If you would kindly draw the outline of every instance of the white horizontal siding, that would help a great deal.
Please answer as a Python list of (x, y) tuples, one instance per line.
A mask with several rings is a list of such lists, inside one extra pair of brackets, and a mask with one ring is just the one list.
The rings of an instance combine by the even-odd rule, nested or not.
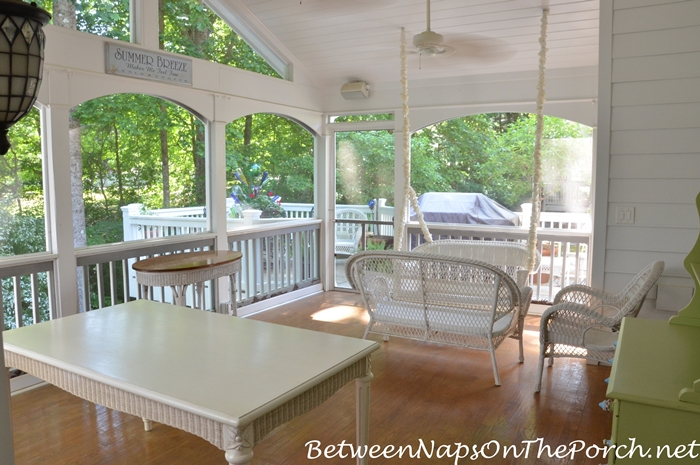
[(662, 55), (625, 57), (616, 58), (613, 62), (612, 78), (613, 82), (621, 82), (668, 79), (676, 79), (700, 76), (700, 52), (688, 52), (686, 53), (679, 53)]
[[(698, 25), (697, 19), (700, 15), (700, 2), (694, 0), (690, 1), (678, 1), (674, 2), (656, 1), (645, 6), (640, 2), (640, 6), (636, 8), (629, 8), (615, 11), (613, 26), (613, 35), (633, 32), (672, 29)], [(615, 0), (616, 6), (619, 0)]]
[[(604, 286), (610, 292), (620, 291), (637, 272), (653, 260), (665, 261), (665, 270), (659, 282), (671, 286), (688, 287), (694, 284), (682, 263), (698, 239), (700, 221), (695, 203), (700, 187), (700, 1), (658, 0), (614, 0), (610, 49), (610, 119), (610, 144), (607, 148), (609, 175), (607, 206), (606, 250)], [(618, 224), (616, 214), (619, 207), (634, 207), (634, 224)], [(654, 289), (643, 311), (643, 316), (668, 317), (655, 310)]]
[(621, 10), (631, 8), (637, 8), (645, 6), (653, 6), (661, 4), (676, 3), (680, 1), (687, 1), (685, 0), (617, 0), (614, 5), (614, 10)]
[[(676, 179), (686, 179), (690, 177), (695, 177), (695, 173), (700, 173), (700, 156), (696, 153), (686, 153), (678, 154), (670, 153), (662, 154), (658, 153), (642, 154), (618, 154), (610, 162), (610, 178), (638, 179), (642, 180), (647, 179), (662, 178), (671, 180)], [(694, 205), (693, 199), (679, 199), (679, 203), (686, 203)]]
[(634, 256), (642, 252), (647, 253), (651, 252), (662, 253), (677, 253), (684, 258), (693, 246), (698, 238), (698, 228), (679, 229), (674, 227), (664, 228), (650, 228), (631, 225), (608, 225), (608, 248), (620, 251), (627, 251), (628, 260), (632, 260)]
[[(686, 253), (662, 252), (652, 251), (654, 252), (639, 251), (632, 255), (624, 251), (610, 251), (608, 258), (610, 265), (606, 268), (606, 272), (627, 276), (627, 282), (633, 276), (650, 263), (654, 261), (661, 260), (665, 262), (664, 277), (669, 278), (673, 278), (676, 283), (692, 284), (692, 280), (686, 271), (682, 266), (682, 261), (685, 257)], [(681, 264), (680, 267), (671, 265), (673, 263)]]
[(653, 204), (633, 202), (611, 202), (607, 220), (609, 225), (616, 225), (616, 209), (626, 207), (635, 207), (635, 220), (634, 225), (620, 225), (620, 227), (643, 227), (668, 228), (670, 224), (675, 228), (685, 228), (698, 231), (699, 223), (697, 210), (694, 204)]
[(620, 130), (634, 130), (688, 128), (700, 128), (700, 105), (694, 102), (692, 103), (681, 103), (650, 105), (642, 105), (619, 107), (613, 107), (612, 112), (611, 127), (613, 131)]
[(611, 136), (612, 137), (610, 151), (611, 155), (620, 154), (633, 154), (644, 153), (649, 154), (654, 153), (658, 154), (669, 153), (697, 153), (700, 149), (700, 129), (694, 128), (683, 128), (681, 129), (664, 129), (629, 131), (614, 131)]
[(700, 26), (694, 26), (675, 29), (668, 29), (616, 35), (613, 44), (613, 58), (622, 57), (647, 56), (660, 55), (670, 53), (695, 52), (700, 50)]
[(612, 88), (612, 99), (613, 107), (627, 106), (632, 105), (645, 105), (700, 102), (700, 77), (692, 77), (679, 79), (627, 82), (615, 83)]
[(611, 178), (609, 198), (608, 199), (610, 203), (615, 202), (637, 204), (645, 203), (654, 204), (670, 204), (669, 208), (673, 208), (672, 205), (689, 201), (694, 201), (700, 189), (700, 179), (694, 178), (672, 180), (666, 179), (619, 179)]

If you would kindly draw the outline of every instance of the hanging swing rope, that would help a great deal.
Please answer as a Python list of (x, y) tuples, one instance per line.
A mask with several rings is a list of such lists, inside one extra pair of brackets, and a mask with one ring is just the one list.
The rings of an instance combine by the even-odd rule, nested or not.
[[(401, 41), (400, 52), (401, 64), (402, 104), (403, 124), (402, 128), (403, 142), (403, 163), (405, 184), (404, 199), (408, 199), (417, 215), (418, 219), (425, 241), (429, 243), (433, 242), (432, 237), (419, 206), (417, 196), (411, 185), (411, 173), (410, 142), (411, 138), (410, 129), (408, 99), (408, 81), (407, 62), (405, 29), (401, 28)], [(405, 207), (400, 210), (400, 227), (395, 242), (394, 250), (402, 250), (403, 239), (405, 234), (406, 216), (407, 210)]]
[(546, 54), (547, 50), (546, 46), (547, 18), (549, 13), (549, 9), (544, 9), (541, 22), (541, 33), (539, 41), (540, 45), (539, 60), (539, 76), (537, 89), (538, 89), (536, 113), (536, 124), (535, 143), (533, 157), (534, 176), (533, 177), (533, 191), (531, 200), (532, 208), (528, 238), (529, 260), (529, 269), (533, 270), (535, 262), (535, 254), (537, 242), (537, 228), (539, 223), (542, 193), (542, 188), (541, 184), (542, 180), (541, 144), (543, 129), (543, 110), (546, 96), (545, 89), (545, 74)]

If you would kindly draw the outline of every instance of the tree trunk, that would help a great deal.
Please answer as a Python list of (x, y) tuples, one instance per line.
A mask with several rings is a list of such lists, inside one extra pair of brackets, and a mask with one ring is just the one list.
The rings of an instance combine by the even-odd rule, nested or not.
[(244, 147), (247, 149), (250, 145), (252, 137), (252, 124), (253, 116), (251, 115), (247, 115), (246, 117), (245, 115), (244, 137)]
[(115, 121), (113, 126), (115, 137), (115, 165), (118, 185), (119, 199), (119, 207), (125, 206), (124, 205), (123, 182), (122, 175), (120, 154), (119, 145), (119, 133), (118, 128)]
[[(170, 208), (170, 183), (169, 160), (168, 135), (168, 131), (164, 126), (160, 131), (161, 160), (162, 170), (162, 181), (163, 203), (163, 208)], [(163, 0), (158, 0), (159, 10), (159, 48), (164, 50), (163, 33), (165, 26), (163, 6)], [(168, 120), (167, 107), (164, 103), (160, 103), (161, 119), (161, 124), (165, 124)]]
[(53, 24), (59, 26), (73, 30), (77, 29), (76, 22), (76, 11), (75, 4), (70, 0), (53, 0)]
[[(162, 180), (163, 202), (163, 208), (170, 208), (170, 184), (169, 161), (168, 134), (168, 130), (164, 128), (160, 130), (161, 163), (162, 167)], [(167, 108), (165, 104), (160, 104), (160, 110), (162, 114), (162, 124), (167, 120)]]
[(195, 197), (196, 205), (206, 205), (206, 172), (205, 147), (205, 130), (204, 126), (195, 116), (191, 115), (192, 123), (194, 127), (192, 145), (195, 174), (194, 178), (195, 186)]
[[(71, 114), (69, 122), (69, 145), (71, 176), (71, 191), (74, 245), (77, 248), (87, 246), (86, 233), (85, 208), (84, 204), (82, 179), (83, 167), (82, 161), (80, 121)], [(87, 310), (84, 305), (84, 300), (82, 297), (88, 290), (84, 288), (83, 269), (77, 268), (77, 279), (79, 312), (83, 312)]]
[[(83, 196), (83, 186), (82, 181), (83, 167), (80, 134), (80, 121), (71, 114), (69, 122), (69, 146), (71, 174), (71, 190), (73, 221), (74, 247), (83, 247), (87, 245), (86, 234), (85, 208)], [(53, 0), (53, 20), (55, 25), (70, 29), (77, 29), (75, 4), (70, 0)], [(82, 297), (87, 290), (83, 288), (83, 274), (80, 267), (77, 271), (78, 299), (80, 313), (86, 311)]]

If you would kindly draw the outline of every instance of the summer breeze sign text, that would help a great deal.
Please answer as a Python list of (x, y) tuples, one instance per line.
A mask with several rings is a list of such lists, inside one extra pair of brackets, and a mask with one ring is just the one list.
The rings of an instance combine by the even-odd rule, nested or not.
[(192, 85), (192, 61), (185, 58), (176, 57), (108, 43), (106, 47), (106, 73), (115, 74), (170, 82), (187, 85)]

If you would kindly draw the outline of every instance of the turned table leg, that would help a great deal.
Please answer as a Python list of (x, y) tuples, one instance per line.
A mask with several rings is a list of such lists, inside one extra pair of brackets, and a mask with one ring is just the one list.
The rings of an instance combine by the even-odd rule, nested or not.
[(253, 425), (240, 428), (229, 426), (225, 426), (223, 432), (224, 436), (225, 456), (228, 463), (232, 465), (248, 465), (252, 462), (253, 454), (252, 450), (254, 443)]
[[(373, 374), (370, 371), (365, 377), (356, 379), (356, 406), (357, 410), (356, 417), (357, 448), (362, 448), (369, 445), (369, 418), (370, 396), (370, 383), (373, 378)], [(365, 465), (369, 462), (367, 454), (358, 454), (357, 461), (357, 465)]]

